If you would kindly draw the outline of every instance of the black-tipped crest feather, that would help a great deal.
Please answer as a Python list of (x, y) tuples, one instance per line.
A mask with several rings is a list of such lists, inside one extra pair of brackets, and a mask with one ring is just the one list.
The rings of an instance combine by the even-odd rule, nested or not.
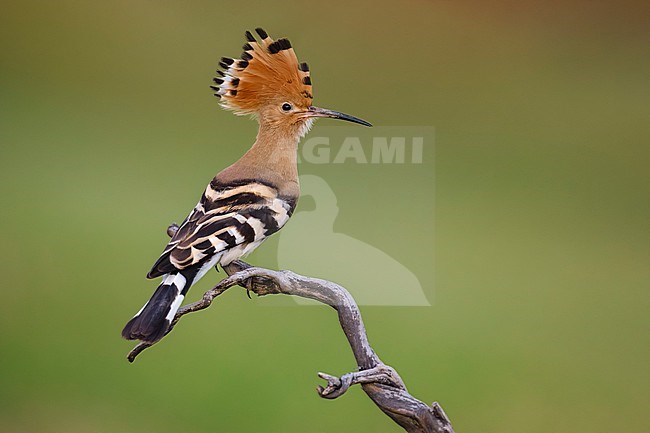
[(281, 38), (275, 41), (261, 27), (254, 30), (261, 39), (259, 42), (249, 30), (245, 32), (246, 43), (242, 47), (244, 51), (238, 59), (222, 57), (219, 62), (220, 68), (217, 72), (221, 78), (213, 80), (218, 85), (218, 89), (214, 89), (216, 94), (221, 100), (222, 107), (236, 111), (240, 114), (253, 113), (265, 102), (277, 98), (281, 98), (291, 101), (306, 108), (311, 104), (312, 94), (308, 67), (306, 63), (299, 63), (292, 48), (291, 42), (286, 38)]
[(291, 44), (289, 40), (285, 38), (283, 38), (271, 43), (268, 47), (268, 51), (272, 54), (277, 54), (278, 52), (292, 48)]

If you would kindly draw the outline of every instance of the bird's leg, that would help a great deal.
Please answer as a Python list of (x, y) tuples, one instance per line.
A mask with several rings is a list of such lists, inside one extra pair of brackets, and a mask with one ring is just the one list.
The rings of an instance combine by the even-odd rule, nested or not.
[[(250, 293), (253, 289), (252, 290), (253, 284), (253, 278), (249, 278), (244, 281), (240, 286), (244, 287), (246, 290), (247, 298), (252, 299)], [(233, 274), (242, 269), (246, 269), (245, 267), (241, 268), (236, 268), (231, 264), (225, 266), (221, 265), (224, 270), (227, 274), (229, 276)], [(215, 268), (218, 272), (218, 265), (216, 265)]]

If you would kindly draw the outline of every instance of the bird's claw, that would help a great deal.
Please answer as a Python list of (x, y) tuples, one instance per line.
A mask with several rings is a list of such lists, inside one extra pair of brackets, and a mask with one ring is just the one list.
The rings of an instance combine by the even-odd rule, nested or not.
[(263, 296), (267, 294), (273, 292), (268, 289), (275, 284), (271, 279), (260, 277), (252, 277), (243, 282), (243, 287), (246, 289), (249, 299), (252, 299), (250, 292), (252, 292), (259, 296)]

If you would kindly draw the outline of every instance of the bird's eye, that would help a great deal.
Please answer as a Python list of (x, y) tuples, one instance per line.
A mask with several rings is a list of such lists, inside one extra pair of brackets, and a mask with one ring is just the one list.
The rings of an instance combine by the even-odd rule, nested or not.
[(287, 112), (291, 110), (292, 109), (292, 105), (288, 103), (283, 103), (282, 107), (281, 107), (283, 111)]

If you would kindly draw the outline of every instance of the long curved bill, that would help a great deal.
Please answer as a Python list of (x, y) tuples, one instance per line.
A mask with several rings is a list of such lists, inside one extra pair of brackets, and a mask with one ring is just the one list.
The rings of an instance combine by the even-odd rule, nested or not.
[(307, 117), (316, 117), (314, 118), (323, 117), (339, 119), (371, 127), (373, 125), (368, 122), (350, 115), (339, 112), (332, 110), (316, 107), (311, 105), (306, 113)]

